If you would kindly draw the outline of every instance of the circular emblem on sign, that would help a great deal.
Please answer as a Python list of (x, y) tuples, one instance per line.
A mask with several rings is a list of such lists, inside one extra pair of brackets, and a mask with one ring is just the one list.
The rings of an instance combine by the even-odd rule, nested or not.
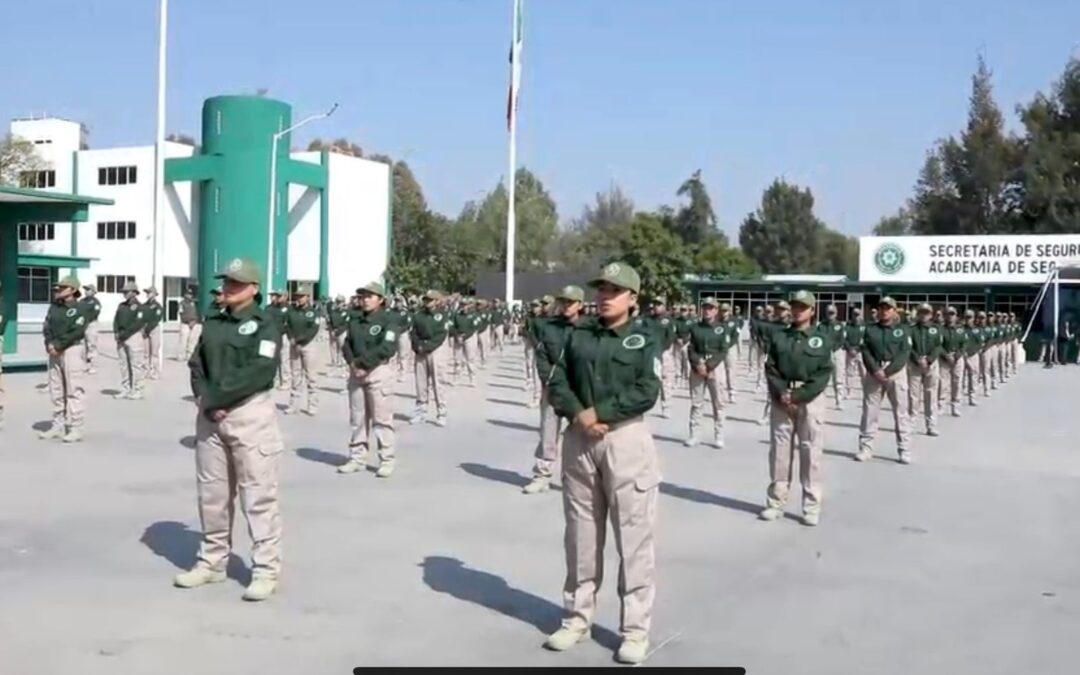
[(617, 263), (611, 263), (605, 268), (604, 273), (605, 276), (616, 276), (620, 273), (621, 269), (620, 265)]
[(238, 272), (242, 268), (243, 264), (242, 260), (238, 258), (234, 258), (229, 264), (227, 269), (231, 272)]
[(899, 337), (903, 337), (904, 333), (903, 329), (899, 328), (895, 328), (893, 332), (893, 336), (899, 338)]
[(443, 317), (442, 317), (441, 313), (439, 313), (434, 315), (434, 320), (438, 322), (441, 322)]
[(375, 336), (379, 334), (382, 330), (382, 326), (377, 324), (372, 326), (369, 330), (370, 335)]
[(930, 327), (929, 331), (928, 331), (930, 335), (937, 335), (938, 331), (939, 330), (935, 327)]
[(305, 313), (306, 318), (312, 318), (314, 315), (315, 314), (311, 311), (309, 311)]
[(817, 349), (822, 347), (824, 343), (823, 339), (818, 336), (812, 336), (808, 341), (808, 346), (813, 349)]
[(242, 335), (250, 335), (256, 332), (258, 328), (257, 322), (250, 320), (241, 324), (238, 328), (238, 333)]
[(66, 316), (69, 317), (75, 316), (76, 312), (78, 311), (74, 308), (69, 308), (66, 313)]
[(902, 247), (894, 243), (890, 242), (882, 245), (877, 249), (874, 255), (874, 265), (882, 274), (891, 275), (898, 273), (903, 267), (905, 263), (905, 254)]
[(644, 337), (640, 335), (631, 335), (622, 340), (622, 346), (627, 349), (634, 350), (643, 348), (646, 341)]

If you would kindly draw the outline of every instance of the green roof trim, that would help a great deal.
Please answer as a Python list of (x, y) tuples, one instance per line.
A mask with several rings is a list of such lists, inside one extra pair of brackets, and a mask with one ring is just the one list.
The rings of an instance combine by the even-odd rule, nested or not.
[(19, 266), (47, 267), (64, 268), (90, 268), (91, 258), (57, 255), (19, 253), (17, 261)]
[[(27, 203), (60, 203), (106, 205), (113, 205), (114, 201), (110, 199), (100, 198), (74, 194), (27, 188), (21, 188), (9, 186), (0, 186), (0, 202)], [(8, 195), (16, 197), (27, 197), (31, 199), (20, 199), (4, 200), (3, 195)]]

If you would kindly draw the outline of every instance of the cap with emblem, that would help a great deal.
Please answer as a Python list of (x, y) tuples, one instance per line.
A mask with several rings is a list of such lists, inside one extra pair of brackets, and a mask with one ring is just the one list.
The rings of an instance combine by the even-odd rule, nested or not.
[(792, 304), (796, 303), (804, 306), (811, 307), (816, 306), (816, 296), (811, 292), (807, 290), (799, 290), (792, 293), (789, 299)]
[(655, 306), (662, 305), (667, 305), (666, 297), (662, 296), (657, 296), (653, 299), (651, 304)]
[(296, 288), (293, 293), (293, 296), (310, 296), (312, 293), (312, 289), (311, 284), (305, 282), (297, 284)]
[(357, 289), (356, 292), (359, 295), (374, 295), (382, 297), (386, 295), (384, 286), (378, 282), (372, 282), (362, 287)]
[(980, 318), (984, 318), (988, 315), (987, 314), (984, 310), (981, 310), (977, 312), (977, 316)]
[(719, 307), (721, 311), (731, 311), (731, 307), (730, 303), (726, 302), (722, 302)]
[(719, 307), (719, 301), (714, 297), (706, 297), (701, 303), (702, 307), (710, 307), (715, 308)]
[(130, 292), (140, 293), (138, 285), (133, 282), (127, 282), (121, 289), (121, 293), (132, 293)]
[(151, 286), (147, 288), (142, 292), (149, 294), (157, 295), (157, 289), (153, 286)]
[(946, 314), (953, 314), (953, 315), (957, 314), (957, 310), (955, 306), (948, 306), (946, 309)]
[(851, 310), (852, 315), (860, 315), (863, 313), (861, 308), (857, 307), (856, 307)]
[(826, 308), (826, 312), (832, 314), (834, 314), (838, 312), (838, 310), (835, 304), (830, 303)]
[(251, 284), (260, 283), (261, 273), (258, 264), (253, 261), (248, 259), (234, 258), (214, 277), (218, 279), (226, 279), (240, 283)]
[(554, 297), (550, 295), (544, 295), (540, 300), (541, 304), (550, 304), (554, 302)]
[(595, 287), (605, 283), (634, 292), (639, 294), (641, 282), (639, 274), (633, 267), (622, 262), (614, 262), (604, 266), (599, 275), (590, 281), (589, 285)]
[(534, 299), (529, 302), (530, 307), (536, 308), (541, 306), (541, 301), (538, 299)]
[(976, 314), (974, 310), (972, 309), (967, 309), (964, 314), (966, 318), (975, 318)]
[(54, 287), (58, 288), (63, 287), (70, 288), (77, 291), (79, 287), (79, 280), (74, 275), (69, 275), (57, 282)]
[(886, 306), (890, 307), (894, 309), (899, 309), (899, 305), (895, 299), (889, 296), (883, 296), (877, 304), (878, 307), (882, 307)]
[(782, 300), (775, 304), (777, 309), (784, 310), (791, 310), (790, 304), (786, 301)]
[(918, 306), (917, 311), (920, 313), (926, 313), (933, 312), (933, 308), (929, 303), (923, 303)]
[(567, 300), (573, 302), (584, 302), (585, 297), (583, 289), (581, 287), (574, 285), (569, 285), (562, 288), (556, 297), (561, 300)]
[(87, 284), (82, 286), (83, 290), (90, 291), (92, 291), (97, 290), (95, 286), (91, 284)]

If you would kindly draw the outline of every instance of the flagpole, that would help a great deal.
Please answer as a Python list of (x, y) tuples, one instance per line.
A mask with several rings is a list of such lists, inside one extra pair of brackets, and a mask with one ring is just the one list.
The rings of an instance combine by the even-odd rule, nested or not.
[(505, 300), (508, 306), (512, 306), (514, 299), (515, 261), (516, 215), (515, 195), (516, 191), (516, 118), (518, 78), (517, 74), (520, 68), (517, 45), (520, 16), (520, 0), (512, 0), (513, 7), (511, 49), (511, 87), (508, 114), (509, 138), (509, 154), (507, 182), (507, 190), (508, 196)]
[[(155, 172), (153, 217), (152, 286), (156, 288), (160, 298), (167, 303), (167, 298), (164, 287), (164, 190), (165, 183), (164, 168), (165, 164), (166, 84), (167, 25), (168, 21), (168, 0), (160, 0), (159, 5), (158, 71), (157, 78), (157, 110), (155, 144)], [(165, 349), (160, 349), (158, 356), (158, 367), (163, 369)], [(166, 315), (162, 320), (168, 320)]]

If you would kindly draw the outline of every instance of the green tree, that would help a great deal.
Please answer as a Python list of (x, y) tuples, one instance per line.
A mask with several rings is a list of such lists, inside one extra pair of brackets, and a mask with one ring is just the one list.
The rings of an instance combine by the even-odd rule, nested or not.
[[(326, 150), (340, 154), (356, 157), (364, 157), (363, 151), (361, 147), (345, 138), (339, 138), (332, 141), (327, 141), (317, 138), (310, 142), (307, 147), (307, 151), (319, 151)], [(393, 164), (387, 157), (385, 163)]]
[(700, 244), (706, 240), (715, 236), (725, 236), (717, 230), (717, 221), (707, 189), (701, 176), (701, 171), (697, 170), (685, 181), (679, 187), (676, 195), (688, 197), (689, 203), (679, 209), (674, 219), (674, 227), (676, 232), (685, 243), (692, 244)]
[(621, 260), (633, 266), (642, 278), (642, 294), (646, 297), (666, 296), (669, 301), (680, 301), (687, 296), (682, 280), (691, 268), (691, 260), (689, 252), (679, 238), (665, 226), (661, 217), (652, 213), (638, 213), (623, 235), (618, 254), (610, 257), (606, 262)]
[(1029, 105), (1018, 110), (1026, 132), (1019, 151), (1020, 162), (1017, 198), (1020, 204), (1020, 230), (1042, 233), (1080, 233), (1080, 59), (1073, 58), (1067, 64), (1061, 77), (1055, 84), (1049, 96), (1039, 93)]
[(756, 212), (748, 215), (741, 224), (739, 238), (740, 248), (767, 273), (815, 272), (824, 266), (825, 235), (827, 228), (813, 213), (814, 199), (810, 190), (789, 184), (781, 179), (776, 179), (764, 192), (760, 205)]
[(741, 249), (727, 246), (721, 238), (715, 237), (708, 240), (694, 250), (692, 258), (693, 262), (692, 272), (696, 274), (714, 279), (747, 279), (754, 278), (760, 275), (760, 269), (756, 263), (744, 253)]
[[(549, 268), (547, 258), (556, 235), (558, 217), (556, 206), (540, 180), (525, 167), (517, 170), (515, 200), (516, 204), (515, 265), (518, 270)], [(457, 226), (470, 247), (475, 249), (481, 259), (490, 259), (500, 268), (505, 266), (508, 193), (501, 183), (478, 204), (469, 204), (459, 217)]]
[(912, 216), (909, 208), (901, 208), (894, 214), (882, 217), (871, 231), (874, 236), (907, 236), (912, 234)]
[(46, 165), (36, 152), (34, 144), (30, 141), (7, 134), (0, 141), (0, 185), (15, 186), (19, 184), (19, 177), (22, 172), (40, 170)]
[(857, 239), (832, 230), (827, 229), (824, 234), (823, 259), (819, 266), (814, 270), (816, 273), (844, 275), (851, 279), (858, 278), (859, 256), (859, 248)]
[(605, 258), (617, 249), (635, 215), (634, 202), (616, 185), (612, 185), (607, 192), (598, 192), (595, 197), (595, 204), (585, 206), (581, 216), (573, 221), (570, 230), (580, 235), (572, 242), (580, 247), (580, 251), (586, 260), (596, 262)]

